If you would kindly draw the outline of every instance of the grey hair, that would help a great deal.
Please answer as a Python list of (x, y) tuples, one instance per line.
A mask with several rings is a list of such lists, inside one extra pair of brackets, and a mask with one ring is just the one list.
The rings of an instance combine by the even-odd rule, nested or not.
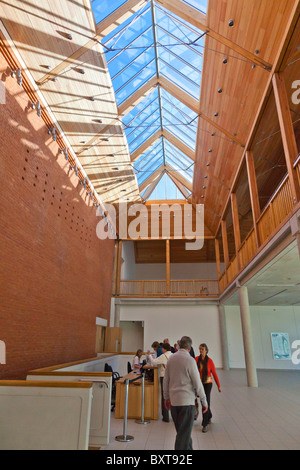
[(190, 349), (192, 345), (192, 340), (191, 338), (187, 336), (183, 336), (180, 341), (179, 344), (180, 348), (185, 349)]

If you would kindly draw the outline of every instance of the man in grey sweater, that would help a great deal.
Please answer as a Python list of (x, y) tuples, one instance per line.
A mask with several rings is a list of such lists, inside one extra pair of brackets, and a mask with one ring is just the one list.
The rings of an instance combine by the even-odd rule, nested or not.
[(183, 336), (180, 341), (180, 347), (179, 351), (172, 355), (167, 362), (163, 384), (165, 404), (167, 409), (171, 409), (171, 413), (177, 433), (175, 444), (175, 450), (193, 450), (191, 435), (194, 422), (195, 408), (195, 396), (199, 396), (203, 409), (204, 414), (208, 408), (206, 397), (197, 367), (196, 362), (189, 354), (192, 343), (191, 337)]

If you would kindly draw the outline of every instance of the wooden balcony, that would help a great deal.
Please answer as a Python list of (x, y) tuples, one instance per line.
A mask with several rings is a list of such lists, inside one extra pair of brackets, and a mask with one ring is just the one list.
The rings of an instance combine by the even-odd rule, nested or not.
[(135, 297), (139, 298), (150, 297), (169, 297), (200, 298), (218, 298), (219, 294), (219, 284), (218, 280), (170, 280), (169, 284), (166, 280), (126, 280), (128, 281), (120, 280), (120, 292), (119, 297)]
[[(300, 203), (294, 206), (290, 182), (288, 175), (286, 175), (279, 187), (261, 214), (256, 222), (260, 243), (259, 249), (257, 246), (254, 227), (248, 234), (241, 246), (224, 271), (219, 280), (219, 287), (221, 294), (225, 289), (251, 261), (259, 252), (272, 238), (300, 207)], [(300, 158), (295, 164), (299, 181), (300, 183)]]

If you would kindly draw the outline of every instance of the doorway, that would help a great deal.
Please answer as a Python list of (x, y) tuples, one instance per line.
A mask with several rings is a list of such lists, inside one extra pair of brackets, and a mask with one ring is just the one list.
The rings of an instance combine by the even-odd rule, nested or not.
[(122, 329), (122, 352), (136, 352), (138, 348), (144, 350), (144, 322), (140, 321), (120, 321), (120, 326)]

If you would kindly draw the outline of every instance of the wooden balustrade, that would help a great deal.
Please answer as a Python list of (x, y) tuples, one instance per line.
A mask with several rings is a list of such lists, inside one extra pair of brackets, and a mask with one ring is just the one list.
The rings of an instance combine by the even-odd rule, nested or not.
[[(267, 242), (268, 239), (275, 234), (276, 230), (280, 225), (292, 212), (294, 208), (293, 199), (290, 182), (287, 174), (286, 176), (269, 202), (258, 219), (257, 224), (261, 245)], [(221, 294), (225, 289), (249, 263), (253, 257), (257, 254), (257, 248), (254, 228), (252, 228), (240, 247), (236, 256), (232, 259), (219, 279), (219, 290)], [(298, 178), (300, 184), (300, 160), (298, 157), (295, 167), (297, 171)]]
[(290, 182), (288, 176), (286, 176), (283, 181), (262, 213), (259, 218), (257, 222), (261, 243), (262, 244), (266, 241), (280, 224), (288, 215), (292, 211), (294, 206), (293, 201)]
[(217, 298), (219, 294), (218, 280), (170, 280), (170, 295), (167, 291), (167, 280), (124, 280), (120, 282), (120, 297), (190, 297)]
[(294, 166), (296, 169), (298, 180), (299, 186), (300, 184), (300, 155), (299, 155), (294, 165)]
[[(255, 231), (253, 227), (241, 245), (236, 255), (227, 265), (219, 280), (170, 280), (168, 285), (168, 280), (136, 280), (120, 281), (120, 297), (184, 297), (217, 298), (226, 288), (249, 263), (258, 252), (256, 241)], [(294, 207), (292, 192), (289, 178), (287, 174), (284, 179), (256, 222), (260, 240), (261, 246), (266, 243), (270, 237), (274, 235), (277, 229), (288, 217), (293, 211)], [(300, 184), (300, 159), (299, 157), (294, 166), (297, 172), (299, 182)]]
[(255, 254), (257, 250), (255, 234), (255, 231), (253, 227), (252, 229), (247, 236), (243, 242), (239, 250), (239, 254), (240, 266), (242, 267), (246, 266)]

